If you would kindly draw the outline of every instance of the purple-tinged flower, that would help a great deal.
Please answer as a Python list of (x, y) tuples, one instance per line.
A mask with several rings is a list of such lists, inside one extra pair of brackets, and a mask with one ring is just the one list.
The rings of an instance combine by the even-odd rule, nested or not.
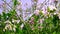
[(34, 22), (33, 21), (29, 21), (30, 24), (34, 24)]
[(44, 20), (44, 18), (43, 18), (39, 20), (39, 23), (42, 24)]
[(34, 24), (34, 18), (33, 16), (29, 22), (30, 24)]
[(42, 9), (43, 11), (41, 12), (45, 15), (48, 13), (46, 8), (44, 6)]
[(34, 21), (34, 17), (33, 18), (32, 16), (31, 21)]
[(34, 13), (35, 15), (39, 15), (39, 10), (35, 10)]

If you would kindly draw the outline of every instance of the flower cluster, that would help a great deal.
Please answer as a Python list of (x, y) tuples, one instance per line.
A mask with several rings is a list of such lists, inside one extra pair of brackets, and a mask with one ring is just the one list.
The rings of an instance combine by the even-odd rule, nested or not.
[[(33, 10), (33, 14), (32, 15), (29, 15), (29, 14), (31, 14), (32, 12), (30, 13), (28, 12), (29, 14), (27, 14), (25, 15), (25, 12), (30, 11), (30, 9), (29, 10), (26, 10), (26, 11), (24, 10), (25, 12), (22, 12), (21, 5), (19, 4), (19, 6), (16, 5), (15, 3), (14, 5), (16, 5), (17, 10), (18, 9), (18, 11), (21, 9), (21, 15), (17, 15), (17, 13), (15, 12), (15, 9), (12, 9), (9, 13), (6, 13), (4, 12), (0, 15), (0, 34), (2, 32), (2, 34), (60, 34), (60, 12), (58, 10), (56, 6), (53, 5), (49, 5), (47, 7), (42, 7), (42, 5), (44, 5), (45, 3), (42, 4), (42, 5), (37, 6), (35, 5), (35, 7), (32, 7)], [(34, 4), (37, 4), (38, 0), (31, 0), (34, 1)], [(20, 0), (17, 1), (20, 2)], [(27, 19), (27, 20), (24, 20), (24, 19)], [(16, 2), (16, 0), (14, 2)], [(29, 15), (28, 17), (27, 15)], [(22, 14), (22, 13), (24, 13)], [(26, 16), (24, 17), (24, 16)], [(25, 18), (25, 17), (27, 17)], [(51, 1), (51, 0), (50, 0)], [(32, 11), (32, 10), (31, 10)], [(27, 19), (28, 18), (28, 19)], [(3, 30), (3, 31), (2, 31)]]
[(35, 15), (39, 15), (40, 10), (39, 12), (39, 10), (35, 10), (34, 13)]
[(55, 6), (51, 5), (49, 6), (48, 6), (50, 10), (57, 10), (57, 8)]
[(8, 30), (12, 31), (12, 29), (15, 33), (16, 29), (16, 25), (14, 25), (8, 20), (5, 22), (4, 23), (6, 24), (4, 29), (2, 30), (4, 31)]

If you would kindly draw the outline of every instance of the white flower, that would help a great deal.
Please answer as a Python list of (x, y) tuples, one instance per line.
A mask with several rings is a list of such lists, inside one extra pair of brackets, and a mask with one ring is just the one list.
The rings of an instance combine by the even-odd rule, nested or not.
[(8, 19), (8, 16), (7, 17)]
[(16, 25), (14, 25), (14, 28), (16, 28)]
[(55, 16), (57, 13), (54, 13)]
[(2, 30), (5, 32), (5, 29)]
[(15, 21), (13, 18), (12, 20), (13, 24)]
[(17, 24), (21, 21), (20, 20), (16, 20)]
[(60, 14), (58, 14), (59, 20), (60, 18)]
[(14, 23), (18, 23), (17, 24), (21, 21), (20, 20), (16, 20), (12, 19), (13, 24)]
[(12, 26), (10, 24), (6, 24), (5, 29), (8, 30), (6, 29), (11, 30), (12, 30)]
[(54, 10), (55, 9), (56, 11), (56, 7), (52, 5), (50, 5), (49, 8), (50, 10)]
[(60, 15), (59, 18), (60, 20)]
[(12, 23), (8, 20), (3, 23), (7, 23), (11, 24)]
[(13, 25), (13, 30), (15, 33), (16, 29), (16, 25)]
[(23, 22), (20, 27), (21, 27), (22, 30), (24, 26)]
[(16, 30), (16, 28), (13, 28), (14, 33)]

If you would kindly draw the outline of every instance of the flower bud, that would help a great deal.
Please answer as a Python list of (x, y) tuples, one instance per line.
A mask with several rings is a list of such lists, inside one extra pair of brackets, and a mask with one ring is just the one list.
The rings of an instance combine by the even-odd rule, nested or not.
[(20, 27), (22, 30), (24, 26), (23, 22)]

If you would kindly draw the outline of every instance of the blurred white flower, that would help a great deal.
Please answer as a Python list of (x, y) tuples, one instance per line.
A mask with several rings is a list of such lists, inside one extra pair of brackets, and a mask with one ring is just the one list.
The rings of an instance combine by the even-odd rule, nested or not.
[(15, 21), (13, 18), (12, 20), (13, 24)]
[(59, 18), (60, 20), (60, 15)]
[(57, 13), (54, 13), (55, 16)]
[(8, 16), (7, 17), (8, 19)]
[(57, 8), (55, 6), (51, 5), (49, 7), (50, 10), (54, 10), (55, 9), (56, 11)]
[(20, 20), (16, 20), (17, 24), (19, 24)]
[(5, 32), (5, 29), (2, 30)]
[(60, 12), (58, 15), (58, 16), (60, 20)]
[(35, 10), (34, 13), (35, 15), (39, 15), (39, 10)]
[(12, 30), (12, 26), (10, 24), (6, 24), (5, 29), (5, 30), (9, 29), (7, 30)]
[(21, 21), (20, 20), (16, 20), (12, 19), (13, 24), (14, 23), (18, 23), (17, 24)]
[(13, 28), (13, 31), (16, 32), (16, 28)]
[(20, 26), (22, 30), (24, 26), (24, 25), (23, 22)]
[(16, 25), (13, 25), (13, 31), (16, 32), (16, 27), (17, 29)]
[(7, 23), (11, 24), (12, 23), (8, 20), (3, 23)]
[(12, 25), (14, 26), (15, 29), (16, 27), (16, 25)]
[(8, 30), (12, 31), (12, 29), (15, 33), (16, 29), (16, 25), (6, 24), (5, 29), (4, 27), (3, 31)]

